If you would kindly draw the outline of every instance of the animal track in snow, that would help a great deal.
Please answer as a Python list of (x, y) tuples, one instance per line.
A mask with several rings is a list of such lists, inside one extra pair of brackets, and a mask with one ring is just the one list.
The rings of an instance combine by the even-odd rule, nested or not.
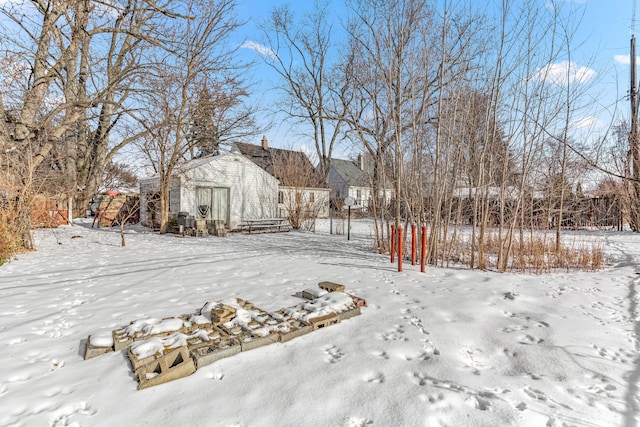
[(379, 372), (371, 372), (366, 374), (362, 377), (363, 381), (365, 381), (369, 383), (382, 383), (386, 380), (383, 374)]
[(503, 354), (508, 357), (513, 358), (517, 357), (518, 353), (516, 352), (514, 352), (506, 348), (503, 349)]
[(429, 335), (429, 332), (423, 327), (421, 319), (415, 316), (411, 316), (408, 320), (408, 323), (413, 326), (417, 328), (420, 332), (421, 333), (425, 335)]
[(528, 387), (524, 387), (523, 391), (526, 395), (533, 399), (541, 401), (547, 401), (548, 399), (545, 393), (541, 391), (534, 388)]
[(483, 411), (490, 410), (492, 406), (489, 400), (482, 397), (478, 395), (470, 395), (465, 399), (465, 403), (470, 406)]
[(415, 372), (411, 375), (417, 380), (417, 385), (422, 386), (424, 386), (428, 384), (432, 384), (430, 377), (425, 374), (417, 372)]
[(511, 325), (500, 329), (500, 332), (507, 333), (511, 333), (517, 331), (522, 331), (528, 329), (528, 327), (524, 325)]
[(73, 322), (68, 321), (63, 318), (59, 318), (55, 319), (48, 319), (43, 322), (43, 326), (39, 328), (33, 327), (31, 329), (35, 335), (47, 335), (52, 338), (62, 338), (72, 333), (68, 330), (74, 326)]
[(375, 351), (371, 353), (374, 356), (378, 358), (387, 360), (389, 358), (388, 354), (384, 351)]
[(613, 361), (617, 361), (623, 363), (627, 363), (628, 360), (633, 358), (633, 354), (622, 349), (614, 350), (610, 350), (600, 346), (593, 344), (592, 347), (596, 352), (600, 356)]
[(219, 369), (215, 371), (207, 374), (207, 377), (212, 380), (217, 380), (219, 381), (223, 379), (224, 377), (224, 373), (220, 370)]
[(537, 401), (543, 402), (550, 408), (557, 408), (558, 406), (562, 407), (566, 409), (572, 410), (571, 407), (563, 403), (561, 403), (553, 399), (548, 396), (543, 392), (537, 389), (527, 386), (521, 390), (529, 397)]
[(528, 345), (531, 344), (540, 344), (544, 342), (544, 339), (536, 337), (532, 335), (526, 334), (528, 335), (522, 335), (518, 337), (518, 341), (522, 344)]
[(64, 406), (54, 412), (53, 418), (49, 424), (53, 427), (58, 427), (74, 425), (80, 425), (77, 423), (73, 422), (72, 418), (76, 415), (84, 415), (91, 416), (98, 412), (90, 406), (88, 402), (79, 402), (74, 404)]
[(324, 350), (327, 355), (326, 361), (331, 364), (339, 362), (341, 359), (345, 357), (345, 353), (341, 352), (341, 350), (335, 346), (331, 345), (326, 347), (325, 348)]
[(364, 427), (367, 425), (373, 424), (373, 421), (367, 418), (353, 417), (348, 417), (345, 421), (344, 427)]
[(386, 333), (378, 334), (379, 338), (385, 341), (389, 341), (398, 340), (406, 341), (408, 340), (404, 335), (404, 328), (400, 325), (395, 325), (393, 330), (390, 331)]

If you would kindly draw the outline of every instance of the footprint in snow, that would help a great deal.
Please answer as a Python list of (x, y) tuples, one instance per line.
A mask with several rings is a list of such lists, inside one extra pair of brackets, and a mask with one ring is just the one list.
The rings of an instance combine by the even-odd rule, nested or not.
[(353, 417), (348, 417), (345, 421), (344, 427), (364, 427), (367, 425), (373, 424), (373, 421), (367, 418)]
[(489, 400), (479, 395), (470, 395), (465, 399), (465, 403), (470, 406), (483, 411), (490, 410), (492, 406)]
[(325, 360), (331, 364), (339, 362), (341, 359), (345, 357), (345, 353), (341, 352), (341, 350), (335, 346), (331, 345), (326, 347), (325, 348), (324, 350), (327, 355), (327, 356)]
[(375, 351), (371, 353), (374, 356), (378, 358), (387, 360), (389, 358), (388, 354), (384, 351)]
[(97, 410), (93, 409), (88, 402), (82, 401), (63, 406), (53, 412), (53, 416), (50, 425), (57, 426), (65, 426), (72, 425), (72, 418), (77, 415), (91, 416), (97, 413)]
[(528, 327), (524, 325), (512, 325), (510, 326), (504, 327), (499, 330), (500, 332), (507, 333), (511, 333), (515, 331), (520, 331), (528, 329)]
[(217, 380), (219, 381), (223, 379), (224, 378), (224, 374), (222, 371), (218, 370), (214, 371), (216, 372), (209, 373), (208, 372), (207, 377), (212, 380)]
[(518, 295), (517, 293), (513, 292), (507, 292), (503, 294), (503, 299), (514, 300), (515, 300)]
[(523, 335), (519, 337), (518, 336), (518, 341), (522, 344), (528, 345), (533, 344), (540, 344), (544, 342), (544, 339), (535, 337), (535, 336), (530, 335), (526, 334), (528, 335)]
[(362, 377), (363, 381), (370, 383), (382, 383), (386, 380), (383, 374), (379, 372), (369, 372)]

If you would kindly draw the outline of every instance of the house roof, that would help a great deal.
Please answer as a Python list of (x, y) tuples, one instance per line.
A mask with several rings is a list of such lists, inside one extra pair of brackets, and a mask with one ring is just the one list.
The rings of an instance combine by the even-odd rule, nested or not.
[(350, 160), (334, 159), (330, 159), (330, 167), (343, 179), (346, 184), (350, 186), (365, 187), (369, 187), (369, 179), (365, 171), (361, 170), (356, 163)]
[[(236, 156), (246, 161), (247, 159), (239, 153), (229, 152), (228, 153), (205, 157), (193, 159), (181, 164), (177, 165), (173, 172), (172, 176), (175, 176), (185, 172), (189, 171), (218, 160), (224, 157), (231, 156)], [(156, 174), (140, 179), (140, 181), (145, 181), (157, 179), (161, 176), (159, 174)]]
[[(252, 144), (236, 142), (234, 145), (239, 152), (271, 175), (278, 179), (283, 186), (300, 187), (319, 187), (321, 184), (321, 178), (305, 154), (301, 152), (277, 148), (267, 147)], [(301, 185), (301, 178), (308, 182)]]

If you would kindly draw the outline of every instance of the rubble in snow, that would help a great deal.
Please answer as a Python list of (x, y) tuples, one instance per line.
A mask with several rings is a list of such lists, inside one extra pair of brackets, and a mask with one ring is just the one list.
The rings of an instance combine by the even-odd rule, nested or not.
[(344, 292), (344, 286), (329, 282), (320, 282), (319, 290), (305, 289), (302, 294), (308, 301), (270, 313), (247, 301), (237, 298), (215, 303), (206, 303), (197, 313), (162, 319), (149, 318), (137, 320), (124, 327), (114, 330), (110, 335), (102, 333), (89, 336), (86, 343), (85, 360), (114, 351), (126, 350), (139, 383), (138, 389), (146, 388), (189, 375), (199, 368), (226, 357), (276, 342), (283, 342), (360, 314), (361, 307), (366, 306), (366, 301)]

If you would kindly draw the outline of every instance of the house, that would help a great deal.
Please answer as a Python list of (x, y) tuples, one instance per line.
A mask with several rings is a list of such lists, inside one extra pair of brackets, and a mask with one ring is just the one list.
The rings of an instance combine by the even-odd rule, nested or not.
[[(230, 231), (237, 229), (240, 223), (246, 220), (273, 218), (277, 212), (278, 180), (239, 153), (231, 152), (216, 156), (196, 159), (181, 165), (171, 179), (170, 186), (170, 217), (178, 217), (179, 214), (192, 216), (197, 220), (222, 221)], [(140, 180), (140, 219), (142, 224), (153, 227), (159, 224), (159, 190), (160, 180), (159, 175)]]
[[(372, 201), (371, 180), (370, 174), (367, 172), (363, 156), (358, 156), (358, 160), (354, 162), (350, 160), (334, 159), (330, 159), (329, 178), (329, 185), (334, 200), (343, 200), (348, 197), (352, 197), (356, 201), (352, 209), (357, 208), (367, 211)], [(385, 188), (380, 190), (378, 198), (383, 200), (387, 205), (391, 202), (393, 195), (393, 190), (389, 188)]]
[(322, 183), (322, 179), (305, 154), (297, 151), (269, 147), (266, 135), (258, 145), (236, 142), (231, 150), (240, 153), (279, 181), (278, 202), (278, 217), (288, 218), (293, 226), (301, 217), (308, 218), (328, 218), (329, 212), (329, 206), (330, 190)]

